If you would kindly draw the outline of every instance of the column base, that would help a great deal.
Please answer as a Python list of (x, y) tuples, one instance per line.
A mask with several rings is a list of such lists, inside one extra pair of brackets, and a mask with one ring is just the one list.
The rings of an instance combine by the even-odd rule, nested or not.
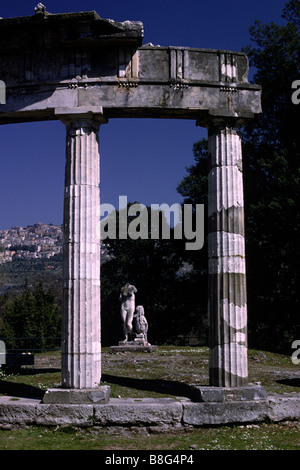
[(266, 392), (261, 386), (257, 385), (252, 385), (241, 387), (229, 388), (223, 387), (203, 386), (191, 385), (193, 397), (193, 401), (198, 402), (218, 402), (249, 401), (266, 400), (267, 396)]
[(91, 389), (80, 389), (56, 388), (48, 389), (45, 394), (43, 398), (43, 403), (46, 404), (105, 404), (109, 402), (110, 396), (110, 386), (101, 386)]

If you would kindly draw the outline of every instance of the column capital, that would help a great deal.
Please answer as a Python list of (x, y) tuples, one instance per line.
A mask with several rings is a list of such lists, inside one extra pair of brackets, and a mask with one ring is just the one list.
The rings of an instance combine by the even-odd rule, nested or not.
[(83, 121), (87, 122), (90, 121), (100, 126), (102, 124), (107, 124), (108, 120), (103, 113), (103, 108), (100, 106), (82, 106), (78, 107), (60, 107), (54, 109), (54, 114), (66, 125), (73, 122)]
[(247, 123), (249, 119), (254, 117), (253, 115), (248, 118), (243, 117), (223, 116), (213, 115), (209, 114), (207, 117), (203, 117), (196, 120), (196, 126), (204, 127), (208, 129), (209, 132), (213, 132), (225, 128), (234, 128), (238, 130), (242, 127)]

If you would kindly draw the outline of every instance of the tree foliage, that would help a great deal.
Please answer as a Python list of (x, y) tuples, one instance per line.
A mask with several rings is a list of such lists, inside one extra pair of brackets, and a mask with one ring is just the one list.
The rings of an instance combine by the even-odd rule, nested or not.
[(55, 295), (52, 289), (45, 290), (44, 285), (41, 283), (34, 289), (29, 289), (26, 285), (22, 294), (17, 294), (11, 300), (8, 295), (0, 296), (0, 314), (1, 318), (0, 333), (1, 338), (4, 338), (8, 349), (33, 350), (41, 350), (56, 347), (60, 344), (61, 328), (61, 319), (60, 310), (57, 304)]
[[(262, 103), (263, 113), (243, 128), (243, 158), (245, 197), (246, 247), (248, 295), (249, 345), (253, 347), (290, 351), (291, 342), (299, 336), (299, 281), (300, 249), (299, 245), (300, 233), (300, 157), (299, 106), (292, 104), (292, 82), (300, 78), (300, 34), (299, 30), (300, 8), (300, 1), (292, 0), (287, 3), (283, 11), (284, 24), (280, 26), (273, 23), (265, 25), (257, 21), (250, 29), (251, 45), (245, 48), (251, 66), (255, 68), (253, 81), (262, 86)], [(194, 145), (195, 164), (187, 169), (188, 174), (177, 188), (186, 200), (195, 203), (206, 202), (207, 194), (207, 160), (206, 142), (202, 140)], [(200, 272), (205, 270), (207, 261), (201, 252), (194, 260)]]
[[(192, 204), (193, 208), (198, 204), (204, 204), (205, 208), (205, 220), (207, 220), (208, 196), (208, 148), (207, 139), (204, 138), (193, 145), (193, 152), (195, 163), (189, 167), (186, 168), (187, 174), (179, 184), (177, 190), (183, 198), (183, 204)], [(207, 243), (207, 224), (204, 225), (206, 242), (201, 250), (192, 252), (186, 252), (185, 255), (186, 260), (193, 266), (193, 270), (189, 275), (198, 277), (199, 283), (207, 285), (207, 266), (208, 262)], [(207, 302), (207, 292), (206, 295), (199, 299), (203, 309)]]
[(266, 25), (256, 22), (250, 30), (252, 44), (245, 48), (251, 66), (255, 67), (254, 82), (262, 86), (262, 104), (263, 112), (259, 117), (244, 128), (243, 141), (246, 216), (249, 324), (250, 340), (259, 347), (271, 347), (275, 349), (290, 349), (291, 342), (296, 338), (299, 321), (299, 275), (300, 251), (299, 247), (300, 229), (300, 158), (299, 107), (293, 104), (291, 98), (293, 81), (300, 78), (300, 1), (293, 0), (286, 3), (283, 13), (284, 24), (280, 26), (273, 23)]
[[(201, 286), (190, 282), (188, 271), (183, 264), (184, 256), (183, 241), (173, 239), (173, 228), (170, 228), (170, 239), (152, 239), (150, 231), (147, 239), (119, 239), (105, 241), (112, 258), (101, 266), (101, 295), (102, 341), (104, 345), (115, 344), (122, 339), (122, 327), (120, 313), (119, 291), (128, 282), (135, 285), (137, 289), (136, 300), (136, 305), (143, 305), (145, 309), (145, 314), (149, 324), (149, 341), (155, 344), (178, 343), (182, 337), (193, 332), (199, 337), (203, 331), (199, 309), (199, 305), (194, 300), (201, 290)], [(128, 227), (132, 221), (132, 218), (128, 217), (127, 221)], [(150, 221), (151, 209), (147, 208)], [(206, 296), (206, 284), (204, 290)]]

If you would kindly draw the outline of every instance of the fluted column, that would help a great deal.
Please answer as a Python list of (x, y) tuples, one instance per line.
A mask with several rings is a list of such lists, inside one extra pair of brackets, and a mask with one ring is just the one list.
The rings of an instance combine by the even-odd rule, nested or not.
[(247, 312), (245, 254), (243, 182), (241, 140), (238, 127), (227, 127), (226, 123), (223, 125), (210, 128), (208, 141), (209, 151), (209, 180), (208, 225), (209, 287), (209, 318), (210, 332), (209, 336), (210, 356), (210, 385), (222, 387), (235, 387), (247, 385), (248, 368), (247, 363)]
[(62, 328), (62, 386), (66, 388), (85, 389), (95, 388), (99, 386), (101, 377), (101, 335), (100, 312), (100, 172), (98, 132), (100, 124), (106, 122), (101, 113), (79, 113), (75, 107), (75, 111), (62, 110), (56, 113), (66, 126), (66, 158), (65, 181), (64, 212), (63, 280), (64, 284), (64, 302)]

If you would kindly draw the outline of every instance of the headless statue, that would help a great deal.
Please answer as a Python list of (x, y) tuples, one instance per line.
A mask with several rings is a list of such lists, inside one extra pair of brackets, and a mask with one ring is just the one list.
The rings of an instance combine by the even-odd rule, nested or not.
[(135, 310), (135, 294), (137, 291), (136, 287), (128, 283), (121, 288), (120, 295), (121, 307), (120, 311), (123, 325), (124, 339), (124, 343), (132, 339), (133, 319), (134, 314)]

